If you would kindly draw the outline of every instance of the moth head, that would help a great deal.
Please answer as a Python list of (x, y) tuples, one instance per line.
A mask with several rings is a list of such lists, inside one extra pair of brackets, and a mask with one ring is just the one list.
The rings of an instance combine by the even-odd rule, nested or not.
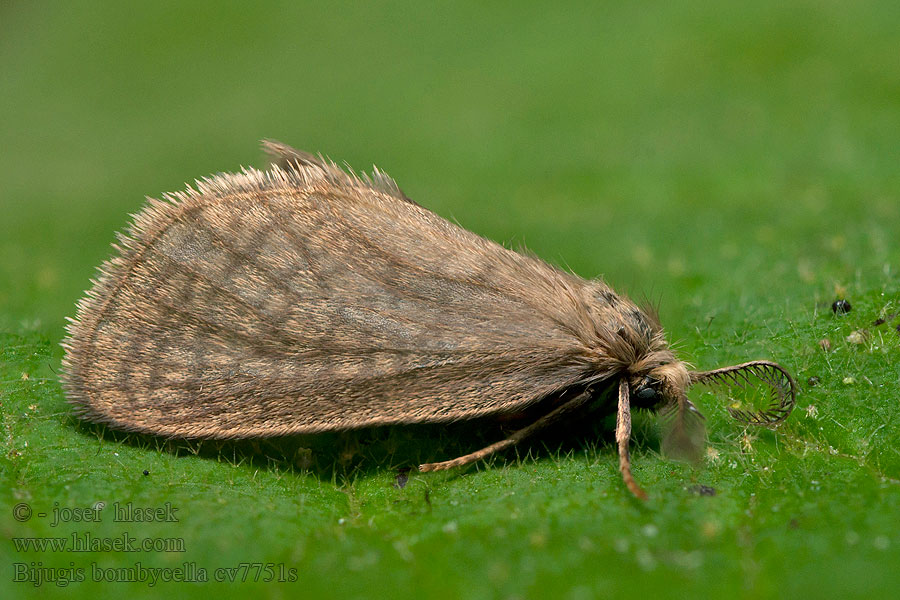
[(690, 374), (685, 364), (676, 360), (664, 362), (646, 370), (633, 374), (630, 379), (631, 403), (635, 408), (656, 408), (677, 401), (679, 397), (684, 395), (687, 388), (691, 383)]

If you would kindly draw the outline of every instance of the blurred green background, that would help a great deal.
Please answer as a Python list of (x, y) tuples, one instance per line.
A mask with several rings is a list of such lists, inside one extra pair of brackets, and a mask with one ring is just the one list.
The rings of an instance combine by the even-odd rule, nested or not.
[[(4, 3), (0, 6), (0, 332), (2, 597), (178, 594), (276, 597), (579, 598), (652, 594), (659, 597), (891, 597), (900, 586), (900, 393), (897, 267), (900, 196), (900, 4), (892, 2), (389, 3), (94, 2)], [(652, 496), (645, 505), (629, 497), (619, 480), (609, 431), (549, 440), (518, 460), (514, 452), (461, 474), (413, 475), (404, 489), (394, 487), (397, 466), (413, 463), (406, 431), (304, 440), (296, 444), (205, 447), (116, 434), (74, 422), (57, 381), (64, 322), (128, 218), (144, 201), (205, 175), (264, 163), (257, 141), (268, 136), (367, 171), (373, 163), (393, 176), (412, 199), (463, 226), (512, 247), (522, 247), (586, 277), (604, 276), (620, 292), (659, 303), (663, 323), (685, 359), (703, 369), (768, 356), (788, 365), (802, 386), (799, 408), (777, 433), (740, 430), (713, 396), (697, 395), (710, 431), (708, 461), (699, 469), (661, 459), (652, 418), (638, 418), (633, 456), (636, 475)], [(92, 570), (136, 565), (214, 569), (258, 562), (296, 570), (297, 582), (229, 584), (92, 582)], [(60, 552), (17, 549), (13, 538), (76, 534), (184, 539), (185, 552)], [(52, 525), (48, 517), (16, 521), (12, 507), (25, 502), (36, 512), (91, 505), (106, 502), (104, 522)], [(178, 523), (112, 523), (113, 503), (178, 507)], [(41, 568), (85, 568), (85, 582), (16, 582), (16, 563)], [(444, 435), (432, 458), (476, 448), (479, 440)], [(851, 300), (852, 313), (838, 319), (829, 308), (838, 296)], [(716, 496), (697, 495), (699, 484), (715, 488)]]

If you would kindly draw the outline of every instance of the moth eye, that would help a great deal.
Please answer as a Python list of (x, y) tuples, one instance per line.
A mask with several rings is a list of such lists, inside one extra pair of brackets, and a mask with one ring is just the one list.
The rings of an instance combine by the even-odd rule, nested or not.
[(652, 402), (657, 400), (659, 396), (658, 386), (660, 381), (650, 376), (645, 376), (638, 387), (634, 391), (635, 398), (643, 402)]
[(648, 387), (642, 387), (637, 391), (635, 395), (637, 399), (644, 401), (648, 401), (656, 399), (657, 395), (657, 391), (655, 389)]

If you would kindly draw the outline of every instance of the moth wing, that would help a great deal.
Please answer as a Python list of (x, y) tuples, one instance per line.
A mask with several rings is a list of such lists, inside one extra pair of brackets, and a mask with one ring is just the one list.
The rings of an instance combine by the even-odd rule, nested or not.
[(392, 423), (443, 422), (516, 410), (598, 373), (590, 370), (579, 334), (585, 326), (583, 281), (537, 260), (511, 251), (456, 226), (370, 180), (337, 173), (313, 160), (294, 160), (292, 168), (225, 174), (198, 182), (197, 188), (148, 202), (116, 248), (120, 254), (104, 264), (67, 329), (63, 384), (82, 417), (126, 429), (180, 437), (241, 437), (303, 433)]

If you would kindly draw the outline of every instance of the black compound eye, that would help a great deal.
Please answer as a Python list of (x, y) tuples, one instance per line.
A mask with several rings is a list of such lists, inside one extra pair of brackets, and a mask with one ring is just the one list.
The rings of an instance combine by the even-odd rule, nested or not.
[(643, 401), (650, 401), (656, 399), (657, 395), (657, 391), (651, 387), (641, 387), (635, 394), (636, 398)]
[(638, 387), (634, 391), (634, 395), (637, 400), (643, 402), (653, 402), (658, 400), (659, 390), (658, 392), (659, 380), (649, 376), (646, 376)]

